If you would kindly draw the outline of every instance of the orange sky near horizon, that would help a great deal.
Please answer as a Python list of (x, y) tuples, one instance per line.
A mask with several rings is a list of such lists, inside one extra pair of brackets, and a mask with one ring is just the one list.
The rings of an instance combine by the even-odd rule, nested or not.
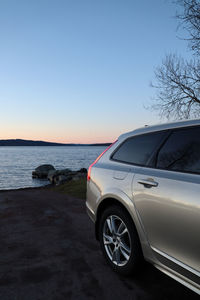
[(0, 140), (17, 139), (31, 140), (38, 141), (42, 141), (60, 143), (74, 143), (81, 144), (106, 143), (113, 142), (118, 137), (106, 137), (108, 138), (102, 137), (91, 137), (93, 136), (87, 137), (83, 137), (83, 136), (79, 138), (80, 137), (58, 137), (56, 138), (52, 136), (47, 137), (43, 137), (35, 135), (35, 136), (18, 135), (16, 136), (10, 135), (5, 136), (1, 135), (0, 138)]
[(80, 143), (84, 144), (93, 143), (107, 143), (115, 141), (121, 134), (135, 129), (144, 125), (143, 121), (139, 122), (127, 122), (127, 124), (116, 124), (112, 122), (105, 121), (101, 123), (97, 124), (94, 123), (94, 120), (90, 122), (86, 120), (79, 123), (75, 121), (68, 126), (60, 121), (60, 123), (48, 120), (44, 123), (37, 121), (34, 123), (32, 119), (30, 123), (26, 118), (25, 120), (21, 120), (17, 124), (13, 122), (9, 121), (5, 124), (1, 119), (0, 122), (0, 128), (4, 129), (0, 131), (0, 139), (14, 139), (37, 140), (61, 143)]
[[(93, 121), (92, 119), (91, 123), (87, 120), (80, 122), (79, 123), (75, 121), (68, 126), (60, 121), (60, 123), (47, 120), (47, 121), (43, 123), (40, 121), (34, 123), (32, 119), (29, 123), (26, 118), (25, 120), (20, 120), (20, 123), (9, 122), (8, 120), (7, 124), (0, 119), (0, 126), (3, 130), (0, 131), (0, 139), (11, 139), (38, 140), (42, 141), (62, 143), (76, 143), (80, 144), (97, 143), (108, 143), (113, 142), (122, 134), (126, 132), (131, 131), (137, 128), (142, 127), (145, 125), (143, 120), (138, 121), (127, 120), (126, 124), (122, 124), (119, 122), (115, 123), (108, 120), (104, 120), (104, 122), (98, 123)], [(152, 123), (147, 122), (148, 126)]]
[(0, 133), (0, 139), (15, 139), (34, 140), (38, 140), (50, 142), (65, 143), (101, 143), (112, 142), (117, 139), (117, 137), (122, 133), (118, 133), (112, 134), (108, 132), (107, 131), (103, 137), (102, 132), (91, 132), (93, 131), (88, 132), (87, 130), (79, 130), (79, 132), (75, 130), (74, 131), (62, 130), (60, 132), (55, 130), (55, 131), (51, 130), (43, 129), (39, 131), (28, 128), (30, 129), (25, 129), (20, 131), (16, 130), (10, 130), (12, 131), (4, 130), (5, 131)]

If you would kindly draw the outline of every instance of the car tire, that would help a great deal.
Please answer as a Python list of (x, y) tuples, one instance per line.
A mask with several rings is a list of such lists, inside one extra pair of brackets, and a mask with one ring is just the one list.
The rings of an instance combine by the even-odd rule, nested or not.
[(106, 259), (109, 264), (116, 272), (126, 276), (135, 273), (139, 271), (143, 258), (142, 252), (138, 235), (134, 224), (131, 218), (124, 208), (116, 205), (107, 208), (103, 213), (100, 218), (99, 227), (99, 235), (100, 245), (103, 253)]

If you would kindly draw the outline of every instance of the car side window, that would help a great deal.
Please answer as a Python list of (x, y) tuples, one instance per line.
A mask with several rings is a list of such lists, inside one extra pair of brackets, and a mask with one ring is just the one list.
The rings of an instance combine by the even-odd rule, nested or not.
[(158, 144), (160, 143), (162, 139), (165, 134), (165, 132), (154, 132), (156, 133), (145, 134), (129, 138), (124, 142), (121, 145), (114, 153), (112, 157), (112, 159), (118, 161), (133, 164), (140, 165), (144, 166), (145, 165)]
[(158, 154), (157, 161), (157, 167), (162, 169), (178, 171), (196, 173), (200, 173), (200, 127), (190, 128), (175, 131), (171, 134), (166, 142), (161, 149)]

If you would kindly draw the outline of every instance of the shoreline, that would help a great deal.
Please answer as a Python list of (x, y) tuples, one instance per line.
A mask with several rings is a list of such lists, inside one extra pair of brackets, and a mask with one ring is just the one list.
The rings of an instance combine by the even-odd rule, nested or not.
[(83, 168), (87, 169), (92, 162), (96, 159), (103, 150), (103, 147), (90, 147), (86, 148), (82, 147), (17, 147), (1, 147), (0, 160), (1, 165), (0, 176), (1, 177), (0, 184), (0, 191), (20, 190), (26, 188), (36, 188), (45, 186), (49, 184), (48, 180), (44, 182), (40, 180), (34, 181), (32, 179), (32, 172), (39, 166), (45, 164), (49, 164), (53, 165), (56, 170), (60, 170), (69, 169), (74, 172), (79, 170)]
[(65, 196), (74, 198), (78, 198), (84, 200), (86, 199), (86, 188), (87, 182), (86, 178), (83, 177), (78, 180), (71, 180), (57, 185), (49, 183), (49, 184), (43, 186), (35, 187), (28, 187), (16, 189), (2, 190), (0, 190), (0, 195), (9, 194), (13, 194), (21, 193), (30, 194), (31, 192), (36, 193), (39, 191), (44, 192), (54, 193), (54, 192), (65, 195)]
[(0, 189), (0, 193), (5, 192), (18, 191), (31, 190), (42, 189), (50, 187), (54, 187), (55, 186), (50, 183), (47, 184), (47, 185), (32, 187), (14, 188), (16, 189), (3, 189), (5, 190)]

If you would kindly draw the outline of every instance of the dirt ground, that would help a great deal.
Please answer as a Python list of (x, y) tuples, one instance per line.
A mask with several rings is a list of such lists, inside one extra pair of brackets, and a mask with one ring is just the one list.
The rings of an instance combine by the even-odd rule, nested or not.
[(169, 299), (200, 299), (197, 295), (160, 272), (147, 263), (143, 272), (138, 278), (125, 278), (118, 275), (111, 270), (102, 257), (99, 246), (94, 237), (94, 228), (85, 211), (85, 200), (73, 198), (46, 188), (41, 189), (28, 189), (16, 191), (0, 192), (0, 300), (20, 300), (53, 299), (57, 300), (66, 299), (124, 299), (140, 299), (144, 300)]

